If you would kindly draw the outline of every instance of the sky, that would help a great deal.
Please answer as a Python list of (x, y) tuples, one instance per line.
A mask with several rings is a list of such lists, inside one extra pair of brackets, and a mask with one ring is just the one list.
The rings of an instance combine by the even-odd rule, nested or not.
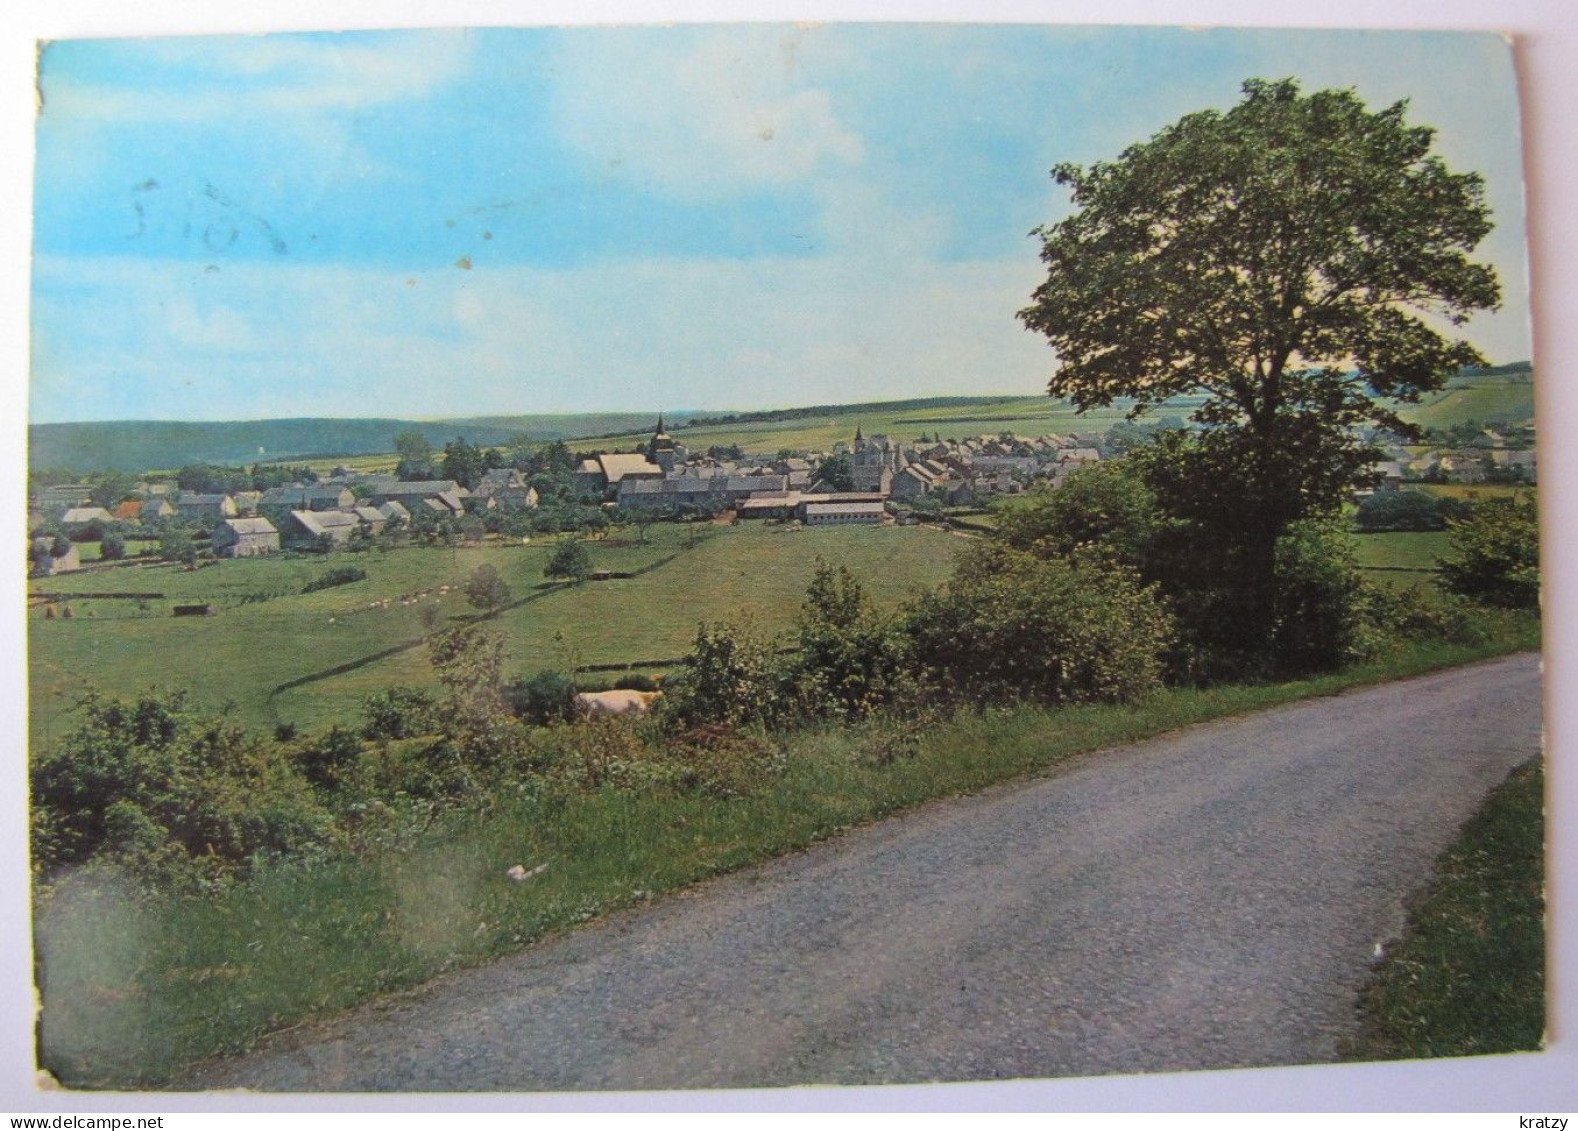
[(35, 178), (30, 420), (35, 421), (360, 416), (438, 417), (613, 410), (747, 409), (941, 395), (1044, 392), (1054, 355), (1015, 318), (1042, 275), (1032, 229), (1068, 214), (1067, 196), (1048, 176), (1054, 163), (1106, 160), (1193, 110), (1231, 107), (1247, 77), (1296, 77), (1306, 90), (1352, 86), (1373, 109), (1408, 98), (1410, 121), (1437, 127), (1437, 150), (1454, 170), (1482, 172), (1497, 227), (1478, 252), (1501, 274), (1503, 306), (1465, 331), (1493, 362), (1530, 358), (1519, 131), (1511, 54), (1501, 37), (1468, 33), (1247, 31), (1030, 26), (772, 24), (315, 34), (53, 41), (41, 54)]

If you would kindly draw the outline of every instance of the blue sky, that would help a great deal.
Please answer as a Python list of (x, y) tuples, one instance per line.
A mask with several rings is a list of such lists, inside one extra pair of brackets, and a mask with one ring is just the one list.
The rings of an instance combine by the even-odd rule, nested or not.
[(1043, 391), (1053, 355), (1014, 319), (1040, 275), (1031, 228), (1062, 216), (1066, 200), (1047, 175), (1053, 163), (1108, 158), (1191, 110), (1234, 104), (1244, 78), (1297, 76), (1307, 89), (1352, 85), (1373, 107), (1408, 97), (1412, 119), (1438, 127), (1438, 149), (1453, 167), (1483, 172), (1498, 227), (1480, 252), (1501, 270), (1505, 306), (1467, 331), (1495, 361), (1529, 357), (1520, 160), (1510, 53), (1500, 38), (1478, 35), (886, 24), (399, 32), (54, 42), (43, 54), (37, 150), (31, 420), (214, 419), (311, 415), (443, 416), (612, 409), (748, 408), (942, 394)]

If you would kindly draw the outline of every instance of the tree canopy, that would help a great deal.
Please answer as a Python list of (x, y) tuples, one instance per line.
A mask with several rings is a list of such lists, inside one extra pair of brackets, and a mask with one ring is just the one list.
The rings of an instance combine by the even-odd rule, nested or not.
[(1049, 390), (1085, 409), (1132, 396), (1141, 408), (1182, 393), (1210, 394), (1196, 419), (1270, 435), (1288, 418), (1311, 414), (1377, 421), (1405, 433), (1410, 429), (1373, 397), (1415, 399), (1461, 367), (1485, 363), (1476, 349), (1437, 330), (1500, 302), (1494, 270), (1468, 257), (1492, 226), (1479, 174), (1455, 174), (1430, 152), (1434, 130), (1405, 122), (1406, 101), (1372, 113), (1351, 90), (1325, 90), (1304, 97), (1295, 81), (1246, 81), (1243, 100), (1230, 110), (1192, 113), (1108, 163), (1057, 165), (1052, 177), (1072, 190), (1073, 215), (1038, 230), (1048, 275), (1020, 316), (1028, 328), (1045, 334), (1060, 359)]

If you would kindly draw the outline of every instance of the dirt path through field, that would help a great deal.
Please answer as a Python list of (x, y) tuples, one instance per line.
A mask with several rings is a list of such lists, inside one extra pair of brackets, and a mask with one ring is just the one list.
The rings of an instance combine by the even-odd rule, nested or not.
[(1402, 927), (1404, 898), (1427, 878), (1432, 860), (1495, 783), (1540, 750), (1539, 657), (1524, 655), (1216, 723), (1078, 759), (1050, 777), (936, 805), (602, 922), (486, 968), (445, 979), (420, 994), (284, 1037), (251, 1057), (209, 1066), (196, 1085), (290, 1090), (633, 1089), (1014, 1078), (1326, 1061), (1353, 1024), (1353, 999), (1378, 946)]

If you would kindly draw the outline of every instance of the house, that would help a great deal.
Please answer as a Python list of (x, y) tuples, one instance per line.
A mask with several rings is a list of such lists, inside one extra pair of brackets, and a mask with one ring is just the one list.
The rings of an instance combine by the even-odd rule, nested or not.
[(184, 492), (175, 501), (176, 512), (182, 517), (218, 520), (237, 517), (239, 512), (234, 500), (229, 494), (203, 494)]
[(223, 520), (214, 530), (212, 544), (215, 556), (231, 558), (258, 556), (279, 551), (280, 547), (280, 533), (267, 518), (250, 517)]
[(487, 509), (520, 510), (535, 508), (538, 503), (538, 495), (534, 488), (530, 487), (518, 470), (507, 468), (487, 471), (473, 490), (473, 498), (484, 501)]
[(60, 521), (63, 526), (83, 526), (95, 522), (106, 524), (112, 524), (116, 521), (114, 515), (105, 508), (94, 506), (80, 506), (67, 509), (60, 517)]
[(471, 497), (471, 492), (451, 479), (428, 481), (397, 481), (379, 484), (370, 501), (375, 505), (391, 501), (398, 502), (410, 512), (422, 509), (443, 515), (458, 516), (465, 511), (464, 499)]
[(335, 545), (342, 545), (349, 541), (351, 534), (360, 527), (361, 521), (355, 514), (341, 511), (326, 511), (320, 512), (296, 510), (289, 512), (289, 518), (284, 532), (286, 537), (292, 541), (317, 543), (326, 535)]
[(343, 485), (314, 485), (272, 488), (262, 493), (257, 506), (298, 510), (323, 511), (341, 509), (354, 505), (355, 497), (352, 491)]
[(171, 517), (177, 513), (175, 508), (165, 497), (155, 497), (142, 504), (139, 516), (143, 522), (155, 521)]

